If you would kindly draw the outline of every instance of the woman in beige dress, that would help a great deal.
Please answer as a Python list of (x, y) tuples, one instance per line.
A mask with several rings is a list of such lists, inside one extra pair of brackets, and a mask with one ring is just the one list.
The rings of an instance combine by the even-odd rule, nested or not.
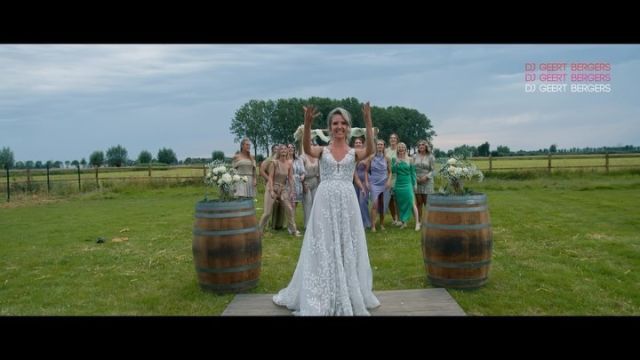
[(416, 203), (420, 221), (422, 221), (422, 209), (426, 204), (428, 195), (434, 193), (433, 171), (435, 170), (435, 158), (432, 154), (432, 147), (427, 140), (420, 140), (418, 143), (418, 150), (414, 157), (414, 163), (417, 180), (417, 185), (415, 191)]
[(235, 196), (242, 197), (256, 197), (256, 162), (250, 152), (251, 150), (251, 143), (248, 138), (244, 138), (241, 142), (241, 151), (235, 155), (232, 161), (232, 167), (237, 170), (238, 175), (247, 177), (247, 183), (237, 183), (235, 189)]
[(297, 236), (302, 236), (297, 229), (295, 222), (292, 205), (293, 195), (287, 186), (287, 182), (293, 185), (293, 173), (291, 164), (287, 159), (288, 150), (286, 146), (282, 145), (279, 148), (279, 157), (277, 161), (272, 161), (268, 168), (269, 178), (266, 186), (264, 198), (264, 211), (259, 224), (261, 230), (264, 231), (264, 228), (269, 219), (273, 210), (273, 206), (275, 202), (279, 202), (285, 209), (285, 216), (287, 220), (290, 234)]
[(317, 158), (303, 154), (299, 156), (303, 161), (306, 173), (303, 183), (303, 191), (304, 195), (303, 199), (304, 221), (305, 230), (306, 229), (314, 200), (316, 191), (320, 182), (319, 169), (319, 162)]
[[(269, 179), (269, 166), (273, 161), (277, 161), (279, 154), (279, 144), (273, 144), (271, 150), (272, 155), (263, 161), (260, 167), (260, 175), (264, 178), (265, 186), (265, 193), (267, 190), (266, 185)], [(275, 202), (273, 206), (272, 216), (271, 221), (271, 226), (273, 230), (279, 230), (283, 228), (283, 224), (285, 216), (284, 211), (284, 207), (280, 206), (279, 202)]]

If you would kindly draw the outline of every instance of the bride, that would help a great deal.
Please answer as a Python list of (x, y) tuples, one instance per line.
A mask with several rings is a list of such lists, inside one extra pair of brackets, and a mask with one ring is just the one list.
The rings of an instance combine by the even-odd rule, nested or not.
[(368, 256), (366, 239), (358, 202), (352, 183), (356, 163), (372, 154), (374, 149), (370, 106), (368, 102), (363, 107), (363, 115), (366, 127), (366, 148), (353, 149), (348, 146), (348, 139), (351, 129), (351, 115), (344, 109), (339, 107), (331, 111), (328, 116), (328, 126), (331, 138), (329, 146), (311, 146), (310, 129), (314, 118), (319, 115), (314, 106), (304, 107), (304, 118), (303, 147), (308, 156), (319, 158), (321, 180), (317, 190), (303, 242), (299, 259), (291, 281), (288, 286), (273, 297), (274, 303), (294, 310), (293, 315), (329, 316), (340, 315), (369, 315), (368, 310), (381, 305), (372, 291), (372, 272)]

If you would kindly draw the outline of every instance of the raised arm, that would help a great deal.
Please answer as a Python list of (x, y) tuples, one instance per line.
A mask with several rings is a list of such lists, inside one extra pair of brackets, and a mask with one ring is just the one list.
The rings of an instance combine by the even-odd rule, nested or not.
[(308, 106), (303, 106), (304, 112), (304, 119), (303, 140), (302, 138), (304, 152), (310, 156), (317, 158), (319, 158), (322, 152), (322, 146), (312, 146), (311, 141), (311, 128), (313, 121), (313, 119), (320, 115), (316, 111), (315, 106), (312, 105)]
[(363, 106), (362, 110), (363, 112), (363, 116), (366, 128), (366, 138), (365, 140), (366, 144), (365, 148), (361, 149), (356, 149), (356, 155), (358, 160), (364, 159), (374, 153), (374, 145), (372, 124), (370, 103), (366, 102)]

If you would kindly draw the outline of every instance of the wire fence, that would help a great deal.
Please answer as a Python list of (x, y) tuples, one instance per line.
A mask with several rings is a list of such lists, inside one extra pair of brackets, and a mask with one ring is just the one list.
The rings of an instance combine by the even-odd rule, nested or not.
[[(120, 186), (146, 186), (157, 187), (201, 184), (206, 173), (206, 164), (201, 165), (175, 166), (154, 166), (81, 168), (81, 167), (61, 169), (56, 168), (34, 169), (5, 169), (0, 176), (0, 195), (9, 202), (12, 196), (30, 194), (49, 194), (64, 195)], [(551, 154), (538, 156), (494, 157), (476, 157), (471, 160), (482, 172), (535, 171), (544, 171), (548, 172), (572, 170), (587, 170), (608, 172), (623, 169), (636, 168), (640, 169), (640, 153), (616, 154), (604, 154), (574, 155)]]

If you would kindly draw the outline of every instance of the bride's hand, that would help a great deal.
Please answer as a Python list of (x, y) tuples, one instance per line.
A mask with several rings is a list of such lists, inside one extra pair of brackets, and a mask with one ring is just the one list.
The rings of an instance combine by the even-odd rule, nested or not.
[(312, 105), (308, 105), (310, 106), (303, 106), (304, 112), (304, 120), (305, 124), (311, 125), (313, 121), (314, 118), (320, 115), (321, 114), (316, 111), (316, 107)]
[(370, 127), (372, 126), (371, 112), (370, 103), (368, 102), (364, 103), (362, 109), (363, 114), (363, 118), (365, 122), (365, 126)]

